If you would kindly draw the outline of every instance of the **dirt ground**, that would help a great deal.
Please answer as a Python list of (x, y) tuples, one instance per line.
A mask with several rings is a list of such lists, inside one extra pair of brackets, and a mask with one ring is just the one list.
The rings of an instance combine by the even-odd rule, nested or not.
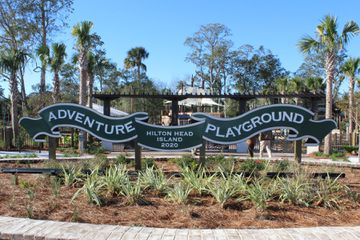
[[(24, 174), (19, 176), (19, 185), (14, 185), (14, 179), (11, 174), (0, 174), (0, 216), (27, 217), (31, 216), (35, 219), (40, 219), (64, 221), (71, 221), (102, 224), (115, 224), (133, 226), (184, 228), (263, 228), (321, 226), (347, 226), (360, 225), (360, 203), (348, 202), (341, 202), (341, 209), (328, 209), (320, 207), (297, 207), (292, 205), (275, 202), (269, 202), (269, 207), (263, 212), (257, 212), (250, 202), (238, 203), (234, 201), (229, 202), (223, 210), (211, 197), (204, 197), (190, 196), (190, 202), (186, 205), (180, 205), (169, 202), (163, 197), (159, 197), (149, 193), (144, 196), (149, 204), (128, 206), (120, 196), (109, 200), (105, 206), (100, 207), (88, 204), (86, 199), (82, 196), (71, 204), (71, 199), (77, 189), (61, 186), (60, 195), (55, 197), (50, 186), (49, 176)], [(332, 168), (333, 171), (346, 173), (346, 177), (341, 181), (352, 188), (356, 192), (360, 193), (360, 169), (340, 168)], [(0, 163), (0, 168), (9, 167), (29, 167), (20, 164)], [(28, 192), (27, 188), (19, 186), (29, 184), (35, 187), (34, 194)], [(158, 165), (171, 170), (176, 169), (169, 164), (162, 162)], [(40, 167), (40, 164), (34, 164), (30, 167)]]

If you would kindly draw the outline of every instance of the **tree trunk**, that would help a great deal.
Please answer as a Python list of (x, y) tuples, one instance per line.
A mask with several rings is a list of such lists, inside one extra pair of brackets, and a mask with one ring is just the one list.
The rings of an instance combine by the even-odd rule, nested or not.
[[(88, 68), (87, 53), (85, 52), (80, 52), (79, 59), (80, 77), (79, 96), (79, 104), (85, 106), (86, 104), (86, 96), (87, 98), (86, 91), (86, 86), (88, 75)], [(80, 131), (79, 138), (79, 151), (81, 155), (84, 152), (86, 135), (85, 131)]]
[(350, 143), (351, 145), (355, 144), (352, 142), (352, 134), (354, 130), (354, 94), (354, 79), (355, 78), (351, 77), (349, 79), (349, 117), (349, 136)]
[(87, 106), (91, 108), (92, 108), (92, 103), (93, 87), (93, 80), (94, 82), (93, 74), (89, 73), (88, 72), (87, 87)]
[(27, 114), (29, 111), (29, 107), (27, 103), (26, 94), (24, 79), (24, 70), (22, 67), (20, 70), (20, 85), (21, 91), (22, 105), (23, 115), (27, 115)]
[[(325, 119), (332, 119), (332, 88), (334, 75), (335, 67), (335, 55), (332, 53), (328, 53), (326, 57), (326, 104), (325, 115)], [(331, 152), (331, 133), (325, 137), (324, 144), (324, 153), (326, 154), (330, 154)]]
[(56, 71), (54, 72), (53, 87), (53, 92), (52, 96), (53, 98), (53, 103), (58, 103), (60, 100), (60, 88), (59, 75), (58, 71)]
[[(42, 46), (47, 46), (47, 40), (46, 21), (45, 2), (45, 0), (41, 0), (40, 6), (41, 16), (41, 31), (42, 37), (41, 35), (42, 41)], [(42, 63), (41, 69), (40, 88), (40, 93), (41, 95), (45, 93), (46, 87), (46, 71), (47, 63)]]
[(19, 93), (18, 92), (18, 88), (16, 76), (16, 72), (12, 72), (10, 77), (10, 81), (11, 103), (11, 121), (13, 137), (12, 138), (12, 145), (14, 146), (18, 146), (19, 133), (18, 116), (18, 110), (17, 106)]

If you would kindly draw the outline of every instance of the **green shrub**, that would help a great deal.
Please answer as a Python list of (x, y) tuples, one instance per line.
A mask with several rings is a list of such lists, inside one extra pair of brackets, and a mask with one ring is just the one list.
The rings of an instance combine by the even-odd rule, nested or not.
[(185, 183), (187, 184), (193, 189), (200, 195), (201, 195), (206, 191), (207, 187), (207, 186), (211, 181), (213, 177), (213, 176), (210, 177), (206, 176), (206, 171), (204, 168), (195, 170), (191, 169), (187, 167), (183, 169), (181, 174)]
[(125, 198), (126, 199), (126, 203), (130, 205), (137, 204), (141, 204), (145, 202), (143, 198), (143, 193), (140, 180), (139, 178), (136, 182), (129, 181), (131, 180), (127, 177), (122, 184), (121, 193)]
[(317, 179), (317, 180), (314, 185), (316, 197), (315, 195), (315, 205), (318, 206), (322, 206), (328, 208), (339, 208), (339, 201), (341, 197), (341, 193), (346, 191), (345, 187), (338, 182), (338, 178), (334, 179), (327, 178), (325, 179)]
[(181, 169), (189, 168), (192, 169), (196, 169), (198, 166), (198, 164), (195, 158), (194, 158), (190, 155), (184, 155), (180, 158), (176, 159), (172, 159), (171, 162), (175, 162)]
[(62, 165), (62, 175), (64, 183), (64, 185), (68, 187), (72, 186), (76, 183), (81, 181), (83, 174), (82, 174), (80, 169), (79, 169), (74, 166), (72, 166), (67, 168), (66, 169), (64, 165)]
[[(271, 192), (269, 187), (263, 179), (256, 179), (252, 184), (248, 185), (246, 189), (247, 197), (254, 205), (257, 210), (260, 211), (264, 211), (267, 207), (267, 203), (271, 198)], [(240, 199), (238, 200), (242, 200), (244, 199)]]
[(313, 200), (312, 185), (310, 181), (309, 177), (304, 174), (298, 173), (291, 178), (278, 178), (277, 180), (279, 184), (279, 199), (283, 202), (288, 202), (295, 205), (310, 206)]
[(116, 155), (115, 161), (114, 159), (115, 164), (121, 164), (125, 165), (130, 163), (131, 162), (129, 158), (128, 157), (127, 159), (125, 155), (118, 155), (117, 157)]
[(102, 147), (102, 146), (97, 143), (92, 143), (94, 144), (89, 144), (87, 149), (87, 153), (94, 155), (103, 154), (105, 153), (105, 151)]
[(149, 189), (157, 191), (159, 193), (164, 193), (167, 188), (167, 181), (165, 176), (164, 173), (160, 170), (155, 169), (154, 167), (149, 167), (151, 168), (146, 168), (145, 171), (140, 172), (140, 176), (139, 176), (141, 184), (144, 189)]
[(256, 173), (265, 169), (266, 166), (264, 161), (259, 160), (247, 159), (240, 165), (240, 169), (245, 172)]
[(105, 175), (101, 178), (103, 183), (103, 186), (107, 193), (113, 195), (117, 195), (121, 194), (122, 186), (125, 181), (127, 181), (128, 175), (128, 173), (125, 165), (117, 165), (109, 167), (105, 172)]
[(350, 146), (345, 146), (343, 147), (346, 152), (350, 154), (355, 153), (357, 152), (358, 148), (358, 146), (352, 146), (348, 145)]
[(347, 160), (345, 157), (345, 153), (339, 152), (333, 152), (330, 156), (330, 157), (333, 161), (340, 160)]
[(207, 158), (205, 165), (208, 168), (214, 167), (215, 168), (221, 168), (223, 171), (228, 172), (232, 171), (235, 165), (235, 159), (233, 158), (226, 158), (222, 155), (221, 154), (217, 155), (208, 157)]
[(286, 160), (279, 160), (274, 163), (274, 170), (278, 172), (282, 172), (289, 171), (290, 165), (291, 165), (290, 161)]
[(175, 184), (173, 187), (168, 190), (166, 198), (170, 201), (179, 204), (186, 204), (188, 200), (188, 197), (192, 189), (189, 185), (185, 184), (182, 182)]
[(55, 176), (56, 177), (51, 177), (50, 182), (51, 182), (51, 186), (52, 194), (56, 197), (58, 197), (60, 195), (61, 179)]
[(220, 171), (221, 175), (220, 179), (215, 177), (211, 179), (213, 180), (208, 184), (208, 191), (215, 199), (220, 205), (223, 209), (224, 207), (226, 202), (231, 198), (236, 196), (242, 190), (245, 185), (245, 183), (242, 178), (241, 176), (231, 174), (226, 176), (224, 172)]
[(71, 201), (74, 201), (80, 193), (82, 193), (87, 197), (88, 203), (94, 203), (99, 206), (101, 206), (103, 202), (102, 198), (101, 197), (101, 190), (103, 186), (103, 183), (99, 176), (97, 171), (95, 169), (85, 180), (83, 187), (78, 190), (73, 196)]

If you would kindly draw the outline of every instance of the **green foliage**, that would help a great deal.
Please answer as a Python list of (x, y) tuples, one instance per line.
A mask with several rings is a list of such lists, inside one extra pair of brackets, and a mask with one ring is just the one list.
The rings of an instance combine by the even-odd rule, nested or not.
[(84, 183), (83, 187), (78, 190), (73, 196), (71, 201), (73, 202), (78, 196), (81, 193), (87, 196), (88, 203), (94, 203), (99, 206), (101, 206), (103, 202), (100, 194), (103, 186), (103, 183), (98, 175), (98, 173), (95, 169), (90, 175), (88, 175), (84, 182)]
[(33, 188), (28, 188), (26, 193), (28, 198), (26, 202), (25, 207), (28, 219), (29, 218), (33, 218), (33, 202), (35, 198), (35, 192)]
[(68, 187), (72, 186), (76, 183), (81, 181), (82, 176), (83, 176), (80, 169), (79, 169), (74, 166), (69, 167), (71, 168), (65, 168), (62, 164), (62, 173), (64, 184), (64, 185)]
[(242, 177), (241, 175), (236, 175), (230, 174), (226, 176), (220, 169), (221, 177), (219, 178), (212, 178), (212, 180), (208, 186), (208, 191), (215, 199), (220, 205), (223, 209), (225, 205), (225, 204), (230, 198), (234, 197), (242, 191), (245, 187), (245, 182)]
[(111, 167), (107, 169), (106, 170), (105, 174), (102, 178), (103, 185), (106, 192), (112, 195), (117, 195), (121, 194), (122, 188), (123, 183), (128, 180), (128, 173), (125, 165), (116, 165)]
[(220, 168), (223, 170), (221, 171), (229, 172), (234, 168), (235, 164), (235, 159), (233, 158), (225, 158), (224, 155), (220, 154), (216, 155), (207, 157), (205, 165), (208, 168), (212, 168), (216, 169)]
[(256, 209), (260, 211), (264, 211), (267, 207), (267, 201), (269, 201), (271, 197), (271, 191), (268, 184), (263, 180), (265, 179), (256, 179), (255, 181), (246, 188), (247, 197), (254, 205)]
[(34, 188), (34, 184), (26, 180), (22, 179), (20, 179), (19, 182), (19, 186), (21, 189), (25, 189), (25, 190)]
[(187, 184), (193, 189), (200, 195), (202, 195), (207, 189), (208, 184), (209, 184), (214, 176), (208, 177), (206, 175), (206, 169), (203, 168), (195, 170), (188, 167), (187, 167), (182, 170), (182, 173), (183, 181)]
[(37, 158), (38, 156), (34, 153), (30, 153), (26, 154), (22, 154), (14, 155), (7, 154), (3, 156), (0, 156), (0, 159), (6, 159), (10, 158), (15, 159), (30, 158)]
[(305, 206), (307, 207), (311, 205), (313, 199), (312, 186), (309, 180), (309, 176), (299, 173), (295, 174), (293, 178), (283, 178), (285, 179), (278, 178), (279, 194), (279, 199), (283, 202), (288, 202), (292, 204), (297, 205)]
[(149, 167), (151, 168), (146, 168), (145, 171), (140, 172), (140, 177), (139, 175), (140, 182), (143, 188), (145, 189), (149, 189), (157, 191), (159, 193), (164, 193), (167, 188), (168, 187), (166, 178), (164, 174), (161, 170), (158, 170), (153, 167)]
[(65, 158), (66, 157), (76, 157), (80, 156), (78, 152), (77, 153), (77, 149), (69, 148), (58, 148), (58, 150), (62, 152)]
[(333, 152), (330, 156), (330, 157), (333, 161), (342, 160), (347, 161), (347, 158), (346, 158), (344, 153), (342, 152)]
[(189, 185), (182, 182), (178, 182), (180, 183), (176, 183), (173, 187), (168, 190), (166, 198), (170, 201), (179, 204), (186, 204), (188, 200), (188, 197), (192, 189)]
[(190, 155), (184, 155), (180, 158), (176, 159), (172, 159), (171, 161), (176, 163), (181, 169), (184, 169), (189, 168), (193, 170), (197, 168), (198, 166), (198, 164), (195, 158), (194, 158)]
[(88, 154), (95, 155), (104, 154), (105, 152), (105, 150), (101, 147), (103, 146), (96, 144), (98, 143), (92, 143), (94, 144), (89, 144), (86, 151), (87, 151)]
[(358, 149), (358, 146), (352, 146), (348, 145), (350, 146), (345, 146), (343, 147), (346, 152), (350, 154), (356, 153)]
[(278, 160), (280, 161), (276, 161), (274, 165), (274, 170), (278, 172), (282, 172), (289, 171), (290, 165), (291, 165), (290, 161), (286, 160)]
[(340, 194), (345, 191), (345, 187), (339, 183), (337, 178), (335, 179), (331, 179), (328, 177), (325, 179), (319, 179), (316, 181), (314, 186), (316, 195), (315, 198), (315, 205), (320, 206), (322, 206), (328, 208), (339, 208), (339, 201), (341, 196)]
[(128, 157), (127, 159), (125, 155), (118, 155), (117, 157), (116, 155), (115, 161), (114, 159), (115, 164), (121, 164), (125, 165), (130, 163), (130, 159)]
[(257, 172), (264, 170), (266, 166), (264, 161), (259, 160), (247, 159), (241, 164), (240, 169), (245, 172), (255, 173), (259, 173)]
[(156, 166), (155, 162), (153, 158), (145, 158), (141, 160), (142, 168), (142, 169), (151, 168), (156, 168)]
[(143, 198), (143, 193), (141, 183), (139, 178), (136, 182), (133, 182), (127, 177), (124, 181), (122, 185), (121, 194), (125, 197), (126, 201), (126, 203), (130, 205), (137, 204), (141, 204), (145, 202)]
[(51, 185), (52, 192), (55, 197), (58, 197), (60, 195), (61, 179), (55, 176), (56, 177), (51, 177), (50, 181)]

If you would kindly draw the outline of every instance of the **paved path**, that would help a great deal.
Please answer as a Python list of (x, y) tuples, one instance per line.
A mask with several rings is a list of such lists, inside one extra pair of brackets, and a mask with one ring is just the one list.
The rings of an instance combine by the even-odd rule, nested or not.
[(256, 229), (181, 229), (159, 228), (137, 227), (129, 227), (113, 225), (101, 225), (78, 223), (72, 223), (38, 220), (34, 220), (22, 218), (4, 217), (0, 216), (0, 239), (9, 239), (20, 240), (24, 239), (47, 240), (53, 240), (57, 239), (62, 240), (90, 239), (101, 240), (188, 240), (257, 240), (326, 240), (353, 240), (360, 239), (360, 226), (354, 227), (325, 227), (303, 228)]

